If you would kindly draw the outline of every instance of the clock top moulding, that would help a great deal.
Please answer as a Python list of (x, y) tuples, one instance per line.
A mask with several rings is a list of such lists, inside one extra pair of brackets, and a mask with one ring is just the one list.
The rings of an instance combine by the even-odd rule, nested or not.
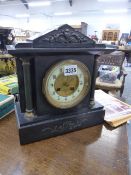
[[(109, 52), (113, 51), (114, 50), (113, 48), (107, 49), (106, 50), (106, 46), (103, 44), (96, 44), (95, 41), (94, 41), (80, 32), (76, 31), (70, 26), (66, 24), (56, 29), (58, 30), (54, 30), (44, 35), (35, 38), (29, 39), (28, 39), (24, 42), (19, 43), (15, 43), (17, 44), (12, 46), (7, 46), (9, 52), (16, 55), (17, 54), (23, 54), (23, 50), (27, 53), (33, 54), (34, 52), (36, 53), (40, 53), (44, 51), (46, 54), (49, 50), (47, 49), (50, 49), (51, 53), (58, 52), (56, 51), (64, 52), (62, 51), (69, 52), (73, 52), (71, 51), (79, 52), (79, 51), (83, 52), (83, 51), (87, 52), (87, 48), (88, 48), (88, 52), (91, 51), (101, 51), (109, 50)], [(35, 49), (35, 50), (33, 49), (34, 47)]]

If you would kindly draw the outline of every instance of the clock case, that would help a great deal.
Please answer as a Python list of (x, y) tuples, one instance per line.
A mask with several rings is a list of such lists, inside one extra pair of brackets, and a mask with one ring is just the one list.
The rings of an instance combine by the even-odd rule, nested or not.
[[(105, 112), (103, 106), (94, 101), (95, 80), (96, 76), (97, 70), (96, 70), (97, 58), (100, 52), (105, 50), (105, 45), (98, 45), (92, 40), (83, 34), (75, 30), (68, 25), (63, 25), (63, 26), (46, 34), (33, 39), (27, 40), (26, 42), (20, 43), (14, 44), (16, 45), (7, 46), (8, 52), (13, 55), (16, 59), (17, 71), (19, 87), (19, 99), (15, 103), (15, 109), (19, 133), (20, 140), (20, 144), (25, 144), (55, 136), (63, 134), (69, 132), (92, 126), (100, 124), (104, 122), (104, 116)], [(49, 104), (42, 92), (42, 81), (46, 73), (51, 66), (61, 61), (69, 59), (78, 60), (85, 64), (88, 68), (91, 76), (91, 86), (88, 95), (86, 95), (83, 101), (76, 106), (71, 108), (65, 109), (60, 109), (56, 108)]]

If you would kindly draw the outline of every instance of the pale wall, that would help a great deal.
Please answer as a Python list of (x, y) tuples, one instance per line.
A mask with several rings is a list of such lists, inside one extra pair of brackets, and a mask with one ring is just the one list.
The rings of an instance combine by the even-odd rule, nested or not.
[(4, 26), (21, 28), (35, 31), (39, 31), (44, 33), (57, 27), (61, 25), (66, 23), (72, 25), (76, 25), (81, 23), (79, 22), (86, 22), (88, 25), (87, 35), (93, 35), (95, 30), (98, 31), (97, 34), (100, 39), (102, 35), (102, 30), (106, 29), (107, 24), (114, 24), (120, 29), (121, 33), (129, 33), (131, 29), (131, 22), (130, 24), (131, 15), (92, 15), (88, 15), (88, 17), (82, 16), (76, 16), (58, 17), (43, 17), (39, 16), (33, 17), (29, 19), (21, 19), (17, 20), (16, 18), (12, 18), (6, 17), (1, 18), (1, 26)]

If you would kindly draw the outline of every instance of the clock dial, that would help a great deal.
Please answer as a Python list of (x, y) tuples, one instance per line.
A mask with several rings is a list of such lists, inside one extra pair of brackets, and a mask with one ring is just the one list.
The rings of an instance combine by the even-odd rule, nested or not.
[(66, 97), (74, 93), (78, 87), (79, 83), (79, 79), (76, 75), (68, 76), (64, 76), (63, 72), (62, 74), (59, 75), (57, 79), (57, 81), (55, 81), (54, 86), (55, 91), (56, 91), (59, 96)]
[(88, 69), (82, 62), (74, 60), (66, 60), (56, 64), (51, 67), (43, 79), (42, 90), (45, 96), (49, 103), (55, 107), (63, 109), (70, 108), (77, 105), (78, 104), (82, 101), (87, 94), (90, 88), (90, 74)]

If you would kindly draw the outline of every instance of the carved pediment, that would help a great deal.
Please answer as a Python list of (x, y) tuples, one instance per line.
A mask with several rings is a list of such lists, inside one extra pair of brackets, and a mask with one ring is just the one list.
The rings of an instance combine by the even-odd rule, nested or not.
[(34, 48), (53, 48), (51, 47), (55, 48), (70, 47), (86, 47), (90, 48), (95, 47), (95, 42), (91, 39), (80, 32), (76, 31), (75, 30), (75, 29), (70, 26), (66, 24), (60, 27), (56, 30), (54, 30), (33, 40), (33, 44), (32, 42)]

